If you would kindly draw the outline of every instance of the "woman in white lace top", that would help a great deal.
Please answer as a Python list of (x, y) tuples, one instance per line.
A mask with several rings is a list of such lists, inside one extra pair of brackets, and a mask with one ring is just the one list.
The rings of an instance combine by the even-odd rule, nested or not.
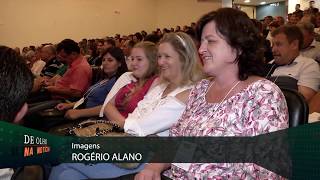
[[(178, 120), (185, 108), (185, 104), (187, 100), (190, 90), (195, 82), (202, 78), (202, 73), (200, 67), (198, 55), (196, 51), (196, 48), (191, 38), (186, 33), (170, 33), (165, 35), (160, 42), (158, 49), (158, 63), (160, 71), (160, 79), (159, 77), (160, 84), (150, 90), (143, 100), (139, 102), (137, 108), (128, 116), (123, 124), (120, 122), (119, 124), (124, 126), (125, 132), (138, 136), (146, 136), (152, 134), (156, 134), (160, 136), (169, 136), (169, 128)], [(163, 114), (167, 115), (164, 118)]]
[[(154, 81), (158, 81), (157, 85), (153, 87), (139, 103), (133, 112), (129, 114), (127, 118), (113, 118), (113, 122), (124, 128), (126, 133), (138, 136), (146, 136), (152, 134), (156, 134), (160, 136), (168, 136), (170, 127), (177, 122), (182, 113), (185, 109), (187, 100), (191, 89), (195, 82), (199, 81), (203, 76), (201, 69), (199, 57), (193, 41), (187, 34), (180, 32), (178, 33), (171, 33), (165, 34), (159, 44), (158, 51), (158, 62), (160, 73), (160, 77)], [(101, 163), (92, 165), (64, 163), (55, 168), (51, 174), (50, 179), (61, 179), (68, 177), (69, 180), (74, 179), (88, 179), (113, 178), (128, 174), (136, 173), (142, 170), (145, 165), (141, 165), (135, 169), (126, 169), (120, 168), (110, 163)]]

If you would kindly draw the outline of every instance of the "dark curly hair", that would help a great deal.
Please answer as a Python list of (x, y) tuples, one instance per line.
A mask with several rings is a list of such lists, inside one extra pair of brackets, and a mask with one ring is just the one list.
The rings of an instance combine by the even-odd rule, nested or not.
[(255, 27), (253, 23), (247, 15), (247, 14), (239, 10), (234, 9), (230, 8), (221, 8), (219, 9), (208, 13), (201, 17), (197, 24), (196, 30), (197, 38), (200, 42), (202, 33), (204, 26), (210, 22), (214, 21), (217, 28), (218, 34), (221, 34), (228, 44), (237, 51), (237, 57), (234, 62), (237, 63), (239, 68), (239, 80), (245, 80), (251, 75), (255, 75), (262, 76), (263, 68), (263, 40), (258, 31)]
[(30, 70), (25, 63), (22, 57), (16, 53), (13, 49), (5, 46), (0, 46), (0, 106), (0, 120), (11, 122), (13, 121), (16, 115), (22, 107), (27, 100), (33, 86), (33, 76)]

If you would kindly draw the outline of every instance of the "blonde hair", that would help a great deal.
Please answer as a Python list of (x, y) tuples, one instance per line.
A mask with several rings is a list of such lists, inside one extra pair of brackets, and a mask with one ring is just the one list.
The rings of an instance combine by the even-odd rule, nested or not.
[(164, 43), (170, 43), (173, 47), (175, 51), (179, 54), (180, 60), (182, 64), (181, 70), (182, 74), (182, 80), (179, 85), (184, 85), (191, 84), (198, 81), (203, 78), (204, 78), (204, 74), (203, 74), (200, 62), (200, 59), (194, 42), (190, 36), (185, 33), (181, 32), (177, 32), (175, 33), (166, 33), (160, 41), (159, 44)]
[(148, 61), (149, 61), (149, 65), (148, 69), (141, 79), (143, 82), (149, 78), (153, 76), (158, 73), (157, 60), (157, 49), (155, 44), (151, 42), (145, 41), (144, 41), (136, 44), (133, 48), (141, 48), (144, 52)]

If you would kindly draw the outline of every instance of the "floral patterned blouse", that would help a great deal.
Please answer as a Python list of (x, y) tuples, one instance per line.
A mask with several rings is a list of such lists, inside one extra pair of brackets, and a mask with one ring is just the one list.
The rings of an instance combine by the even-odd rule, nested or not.
[[(206, 101), (205, 97), (208, 89), (211, 83), (209, 80), (203, 80), (195, 86), (190, 94), (186, 109), (179, 120), (170, 130), (170, 136), (254, 136), (283, 129), (288, 128), (288, 111), (284, 95), (278, 87), (270, 81), (264, 79), (253, 82), (246, 88), (231, 97), (220, 103), (210, 103)], [(173, 164), (167, 174), (170, 177), (174, 179), (190, 179), (190, 177), (198, 179), (275, 179), (283, 178), (276, 174), (252, 163), (214, 163), (206, 164), (194, 163), (187, 166), (187, 172)]]

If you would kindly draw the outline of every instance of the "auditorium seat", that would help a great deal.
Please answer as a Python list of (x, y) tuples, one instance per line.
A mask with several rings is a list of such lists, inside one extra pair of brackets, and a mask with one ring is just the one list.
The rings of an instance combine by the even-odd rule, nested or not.
[(294, 127), (308, 123), (308, 118), (309, 110), (308, 105), (304, 98), (297, 90), (285, 88), (281, 88), (282, 91), (285, 97), (287, 103), (289, 114), (289, 127)]

